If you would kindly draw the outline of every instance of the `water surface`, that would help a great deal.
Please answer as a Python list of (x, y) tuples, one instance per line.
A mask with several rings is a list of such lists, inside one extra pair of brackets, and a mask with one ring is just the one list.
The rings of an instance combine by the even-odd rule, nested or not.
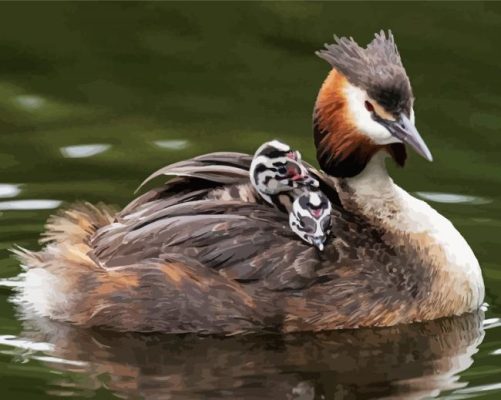
[[(501, 32), (501, 5), (490, 3), (448, 3), (321, 3), (115, 4), (0, 4), (0, 268), (0, 397), (38, 399), (62, 397), (185, 399), (319, 399), (426, 398), (437, 396), (452, 399), (476, 398), (495, 399), (501, 397), (501, 284), (500, 257), (501, 165), (499, 161), (501, 114), (499, 39)], [(481, 262), (487, 290), (485, 313), (412, 326), (308, 335), (241, 337), (227, 339), (146, 335), (120, 335), (99, 331), (89, 331), (20, 316), (9, 301), (20, 267), (7, 250), (15, 244), (34, 249), (46, 218), (60, 206), (77, 200), (102, 201), (121, 208), (131, 199), (138, 184), (157, 167), (205, 152), (225, 150), (251, 152), (265, 139), (280, 138), (300, 149), (307, 160), (314, 161), (311, 121), (312, 105), (317, 91), (329, 68), (312, 54), (335, 33), (351, 35), (363, 42), (381, 28), (392, 28), (415, 90), (417, 126), (434, 154), (434, 164), (411, 155), (406, 169), (391, 168), (396, 181), (409, 191), (431, 203), (463, 232)]]

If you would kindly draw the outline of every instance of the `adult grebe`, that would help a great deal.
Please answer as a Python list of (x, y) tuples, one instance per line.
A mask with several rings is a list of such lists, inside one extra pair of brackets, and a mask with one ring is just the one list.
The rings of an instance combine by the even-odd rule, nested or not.
[(48, 221), (42, 242), (45, 246), (40, 252), (16, 251), (27, 271), (18, 299), (26, 308), (39, 315), (84, 326), (100, 326), (123, 331), (148, 331), (232, 334), (270, 329), (286, 332), (372, 326), (385, 326), (457, 315), (476, 310), (483, 301), (484, 287), (479, 265), (470, 247), (450, 222), (424, 202), (416, 199), (394, 184), (385, 169), (384, 160), (389, 154), (400, 166), (406, 162), (405, 142), (429, 160), (432, 156), (414, 126), (413, 97), (410, 84), (391, 34), (381, 33), (364, 49), (351, 39), (341, 38), (318, 53), (334, 67), (321, 87), (315, 106), (314, 126), (318, 160), (325, 173), (310, 169), (310, 173), (320, 182), (320, 188), (332, 203), (332, 239), (327, 242), (323, 253), (303, 242), (290, 230), (286, 214), (260, 200), (249, 181), (250, 156), (238, 153), (213, 153), (165, 167), (152, 175), (178, 175), (166, 184), (141, 195), (116, 215), (104, 207), (85, 205), (75, 206)]

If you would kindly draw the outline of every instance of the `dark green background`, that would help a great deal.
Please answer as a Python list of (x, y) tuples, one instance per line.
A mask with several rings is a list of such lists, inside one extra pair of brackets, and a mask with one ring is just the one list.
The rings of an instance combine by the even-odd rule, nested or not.
[[(378, 30), (392, 28), (414, 89), (417, 126), (436, 159), (431, 164), (412, 154), (405, 170), (391, 169), (396, 181), (407, 190), (427, 198), (463, 232), (481, 262), (486, 284), (489, 322), (495, 325), (501, 313), (500, 231), (501, 191), (500, 135), (501, 119), (501, 3), (274, 3), (38, 3), (0, 4), (0, 183), (5, 191), (0, 201), (0, 277), (13, 277), (21, 270), (6, 250), (14, 244), (37, 249), (37, 239), (51, 210), (56, 203), (26, 203), (19, 200), (102, 201), (119, 206), (127, 204), (141, 180), (158, 167), (196, 154), (219, 150), (253, 151), (262, 141), (278, 137), (300, 149), (307, 160), (315, 160), (311, 131), (311, 111), (317, 91), (329, 67), (312, 53), (333, 38), (332, 34), (351, 35), (364, 45)], [(40, 398), (59, 386), (52, 367), (31, 354), (21, 356), (10, 335), (19, 335), (23, 327), (8, 299), (12, 290), (2, 286), (0, 305), (0, 335), (7, 344), (0, 344), (0, 398)], [(489, 329), (472, 366), (460, 375), (463, 382), (469, 382), (471, 393), (447, 392), (453, 399), (474, 396), (494, 399), (501, 395), (501, 356), (494, 353), (501, 345), (501, 329)], [(71, 158), (67, 146), (106, 144), (107, 150), (89, 157)], [(101, 398), (113, 398), (108, 389), (90, 389), (85, 393)], [(76, 374), (75, 381), (86, 381), (85, 374)]]

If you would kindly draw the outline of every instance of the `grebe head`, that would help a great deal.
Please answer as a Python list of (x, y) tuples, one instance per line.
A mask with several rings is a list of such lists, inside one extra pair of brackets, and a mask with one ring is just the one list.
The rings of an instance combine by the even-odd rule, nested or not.
[(264, 199), (271, 203), (269, 195), (275, 195), (293, 190), (303, 186), (309, 186), (318, 187), (318, 181), (311, 177), (307, 170), (301, 162), (301, 155), (298, 151), (291, 149), (288, 145), (277, 140), (273, 140), (265, 143), (259, 147), (253, 158), (249, 172), (251, 181), (256, 190), (261, 194)]
[(316, 102), (314, 115), (315, 139), (318, 160), (323, 169), (332, 176), (351, 177), (360, 173), (373, 155), (380, 150), (387, 151), (400, 166), (404, 165), (406, 158), (405, 143), (411, 146), (418, 153), (428, 160), (432, 160), (431, 153), (415, 127), (413, 105), (414, 99), (409, 79), (403, 66), (392, 34), (382, 31), (363, 49), (351, 38), (335, 38), (336, 43), (326, 46), (316, 54), (327, 61), (333, 68), (321, 88)]
[(292, 210), (289, 216), (289, 224), (292, 230), (302, 239), (306, 242), (315, 246), (321, 251), (324, 249), (324, 245), (330, 233), (331, 221), (330, 212), (331, 214), (331, 204), (327, 198), (322, 192), (309, 190), (305, 192), (296, 199), (293, 204)]

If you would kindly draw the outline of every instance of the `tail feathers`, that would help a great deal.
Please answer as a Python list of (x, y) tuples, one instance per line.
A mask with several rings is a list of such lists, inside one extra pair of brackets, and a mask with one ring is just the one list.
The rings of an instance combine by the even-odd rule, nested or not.
[(112, 209), (103, 205), (96, 206), (89, 203), (78, 203), (50, 217), (46, 224), (40, 243), (46, 245), (40, 252), (33, 252), (18, 246), (10, 251), (20, 260), (23, 269), (38, 268), (54, 268), (58, 264), (95, 265), (88, 254), (90, 250), (89, 243), (91, 236), (100, 228), (112, 223), (114, 219)]
[(43, 252), (34, 252), (26, 249), (20, 246), (16, 245), (16, 247), (9, 250), (14, 254), (14, 255), (20, 262), (22, 268), (26, 270), (31, 266), (43, 266), (45, 263), (44, 256)]
[(88, 238), (99, 228), (113, 222), (114, 218), (114, 211), (110, 208), (104, 205), (100, 204), (96, 206), (89, 203), (76, 203), (70, 208), (50, 217), (46, 224), (46, 230), (39, 243), (43, 244), (52, 242), (59, 243), (67, 243), (76, 244), (88, 241)]
[(33, 252), (20, 247), (11, 250), (20, 261), (24, 270), (22, 284), (19, 288), (19, 292), (15, 300), (22, 305), (24, 310), (39, 316), (46, 316), (60, 320), (72, 320), (72, 314), (80, 303), (83, 293), (78, 293), (78, 283), (87, 276), (99, 275), (103, 270), (99, 262), (91, 257), (90, 239), (96, 230), (113, 222), (113, 213), (111, 209), (102, 205), (96, 206), (86, 203), (78, 203), (67, 209), (61, 211), (49, 219), (46, 225), (46, 230), (40, 242), (44, 245), (43, 249), (37, 252)]

